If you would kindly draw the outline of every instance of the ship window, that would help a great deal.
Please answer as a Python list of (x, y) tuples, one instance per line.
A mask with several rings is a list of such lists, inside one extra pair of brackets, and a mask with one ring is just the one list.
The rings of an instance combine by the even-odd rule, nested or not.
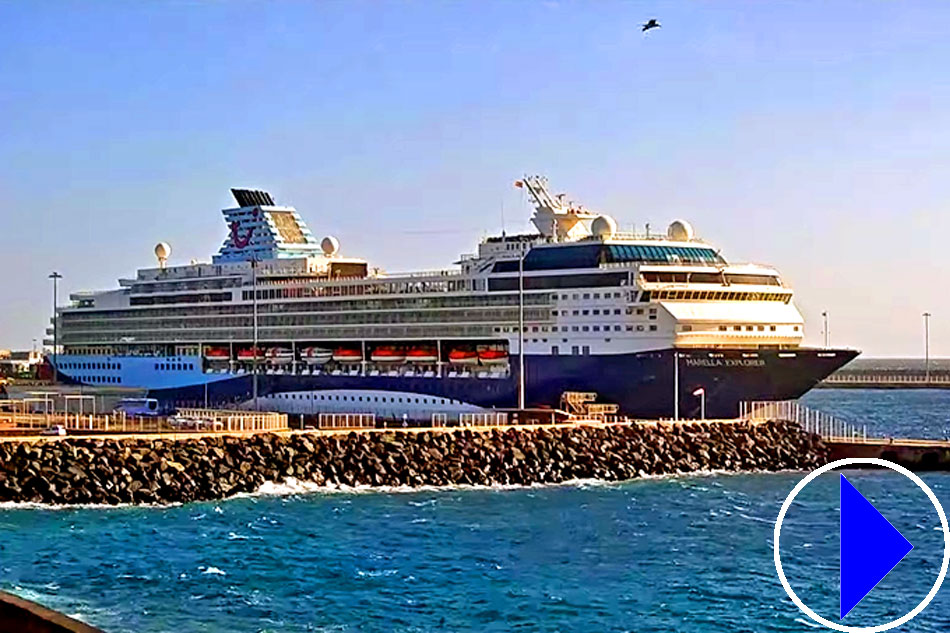
[(758, 331), (764, 331), (764, 326), (762, 325), (758, 325), (760, 326), (757, 326)]
[(594, 309), (592, 313), (595, 315), (599, 315), (600, 314), (600, 310), (598, 309)]
[(579, 347), (577, 346), (572, 346), (572, 355), (578, 355), (579, 351)]
[(579, 315), (579, 311), (577, 310), (573, 310), (572, 314), (574, 315), (572, 316), (577, 316)]
[(599, 299), (600, 297), (600, 293), (593, 293), (593, 298), (595, 299)]
[(583, 346), (582, 351), (583, 355), (589, 355), (590, 353), (590, 347), (588, 346)]
[(649, 291), (645, 291), (641, 293), (640, 298), (640, 302), (649, 302), (651, 299), (651, 292)]
[(735, 327), (734, 325), (734, 330), (737, 331), (741, 331), (741, 329), (742, 329), (740, 325), (736, 325)]
[(720, 331), (726, 331), (727, 329), (728, 328), (724, 325), (720, 325), (719, 328)]
[(615, 315), (619, 315), (621, 312), (619, 308), (613, 310)]
[(597, 332), (600, 331), (600, 327), (597, 325), (595, 325), (591, 327), (593, 327), (593, 331)]
[(579, 330), (578, 326), (572, 326), (571, 330), (575, 332), (579, 331)]
[(799, 332), (799, 325), (798, 327), (797, 325), (793, 327), (793, 330), (797, 332), (798, 330)]
[(650, 325), (649, 327), (650, 331), (655, 331), (657, 330), (657, 326), (655, 325)]
[(590, 293), (584, 293), (583, 295), (583, 299), (587, 300), (590, 299)]
[(775, 325), (771, 325), (770, 327), (770, 331), (776, 331), (776, 327)]
[(582, 313), (582, 315), (586, 316), (589, 315), (589, 310), (583, 310)]
[(589, 327), (585, 325), (586, 326), (582, 326), (582, 331), (586, 332), (589, 331)]
[(746, 326), (746, 330), (748, 331), (752, 331), (754, 329), (753, 326), (749, 325), (750, 326)]
[(568, 299), (568, 295), (567, 294), (564, 294), (560, 296), (562, 300), (566, 300)]
[(615, 325), (614, 327), (614, 331), (621, 331), (621, 326), (619, 325)]
[(683, 325), (682, 327), (682, 331), (687, 332), (692, 331), (692, 326), (690, 325)]

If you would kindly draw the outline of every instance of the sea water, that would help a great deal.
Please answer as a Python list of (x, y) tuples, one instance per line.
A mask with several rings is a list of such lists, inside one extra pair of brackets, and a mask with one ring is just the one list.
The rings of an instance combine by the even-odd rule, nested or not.
[[(217, 502), (168, 507), (80, 508), (7, 507), (0, 510), (0, 580), (3, 588), (60, 610), (111, 632), (409, 631), (687, 631), (809, 631), (816, 627), (789, 599), (777, 579), (772, 556), (773, 527), (780, 505), (803, 474), (708, 474), (618, 483), (578, 482), (556, 486), (495, 489), (461, 488), (411, 491), (323, 490), (302, 485), (269, 485), (257, 495)], [(927, 595), (940, 567), (943, 544), (939, 521), (926, 497), (909, 482), (886, 472), (849, 471), (845, 474), (915, 546), (914, 550), (842, 623), (866, 626), (901, 616)], [(838, 474), (831, 474), (808, 486), (788, 513), (782, 535), (782, 561), (792, 587), (820, 615), (837, 621), (838, 563)], [(876, 430), (902, 436), (924, 427), (939, 435), (950, 392), (824, 391), (809, 395), (809, 403), (856, 422), (873, 419)], [(950, 631), (950, 601), (942, 591), (923, 613), (900, 631)], [(943, 503), (950, 505), (950, 474), (935, 473), (923, 476)]]

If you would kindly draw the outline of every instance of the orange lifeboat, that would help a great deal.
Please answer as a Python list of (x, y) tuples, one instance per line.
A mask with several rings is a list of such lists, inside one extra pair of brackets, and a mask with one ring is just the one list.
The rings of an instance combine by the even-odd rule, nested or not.
[(255, 358), (259, 360), (264, 358), (263, 352), (258, 348), (252, 348), (240, 349), (237, 354), (238, 361), (253, 361)]
[(204, 349), (204, 357), (210, 361), (227, 361), (231, 358), (228, 349), (219, 347), (210, 347)]
[(477, 352), (471, 349), (458, 348), (450, 350), (448, 357), (449, 362), (453, 364), (464, 365), (473, 365), (478, 363), (479, 358)]
[(419, 363), (436, 363), (438, 360), (438, 353), (435, 347), (419, 346), (421, 347), (411, 347), (406, 353), (406, 359), (408, 362)]
[(362, 353), (359, 349), (347, 348), (338, 348), (333, 352), (332, 359), (339, 363), (357, 363), (362, 361)]
[(489, 365), (506, 364), (508, 361), (508, 352), (500, 349), (482, 349), (478, 351), (479, 362), (484, 365)]
[(373, 362), (381, 362), (385, 363), (402, 362), (406, 360), (406, 353), (401, 349), (397, 347), (387, 346), (382, 346), (374, 349), (370, 357)]

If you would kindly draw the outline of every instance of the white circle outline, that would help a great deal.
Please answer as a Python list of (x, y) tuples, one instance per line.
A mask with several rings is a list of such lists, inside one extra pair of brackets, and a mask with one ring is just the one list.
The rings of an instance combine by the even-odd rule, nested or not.
[[(914, 618), (933, 600), (944, 580), (950, 564), (950, 527), (945, 513), (938, 499), (926, 483), (908, 469), (887, 460), (876, 458), (845, 458), (827, 464), (811, 472), (794, 487), (783, 504), (776, 521), (773, 533), (773, 552), (776, 571), (783, 588), (796, 606), (811, 619), (828, 628), (846, 633), (879, 633), (902, 625)], [(900, 618), (879, 625), (863, 627), (843, 625), (823, 618), (807, 606), (792, 589), (784, 573), (780, 558), (780, 533), (783, 520), (795, 497), (810, 483), (820, 475), (835, 469), (854, 464), (872, 464), (888, 468), (906, 476), (924, 491), (934, 506), (940, 519), (944, 536), (944, 556), (938, 577), (931, 590), (917, 606)]]

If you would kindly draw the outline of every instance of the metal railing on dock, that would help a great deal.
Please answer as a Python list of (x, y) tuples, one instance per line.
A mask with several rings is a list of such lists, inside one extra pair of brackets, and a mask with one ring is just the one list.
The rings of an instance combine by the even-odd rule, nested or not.
[(739, 417), (744, 420), (757, 421), (772, 421), (776, 420), (798, 423), (806, 432), (815, 433), (825, 440), (867, 440), (867, 427), (854, 425), (836, 418), (824, 412), (809, 408), (796, 401), (754, 401), (740, 403)]
[(61, 427), (71, 434), (94, 433), (113, 433), (117, 434), (138, 433), (243, 432), (254, 432), (284, 430), (288, 428), (288, 416), (282, 413), (183, 408), (174, 417), (130, 415), (122, 411), (103, 414), (46, 411), (42, 412), (32, 412), (28, 410), (0, 411), (0, 430), (8, 434), (32, 434), (55, 427)]

